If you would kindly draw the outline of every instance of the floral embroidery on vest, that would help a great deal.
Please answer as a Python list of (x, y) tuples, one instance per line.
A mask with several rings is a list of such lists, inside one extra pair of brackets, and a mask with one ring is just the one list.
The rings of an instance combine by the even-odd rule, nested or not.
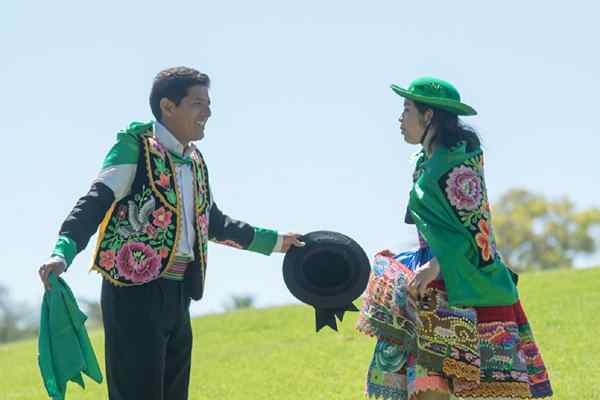
[(491, 226), (491, 215), (484, 178), (483, 169), (484, 165), (483, 154), (480, 153), (452, 169), (441, 177), (439, 181), (440, 186), (456, 216), (472, 235), (479, 249), (479, 266), (484, 267), (493, 263), (497, 255), (495, 239)]
[(156, 190), (172, 208), (176, 208), (177, 204), (177, 195), (174, 174), (172, 168), (172, 163), (169, 159), (166, 149), (153, 137), (147, 138), (149, 149), (148, 153), (152, 156), (146, 158), (148, 171), (151, 184), (154, 184)]
[(207, 261), (207, 253), (209, 226), (209, 218), (210, 208), (212, 200), (210, 196), (207, 168), (204, 160), (200, 152), (195, 151), (192, 155), (194, 179), (196, 224), (195, 228), (197, 237), (197, 250), (199, 253), (197, 257), (199, 261), (202, 272), (203, 285), (204, 284)]
[(177, 187), (174, 178), (172, 163), (165, 149), (153, 137), (141, 136), (141, 145), (143, 156), (138, 165), (138, 171), (131, 194), (117, 202), (106, 215), (100, 229), (93, 268), (102, 274), (114, 284), (128, 286), (146, 283), (157, 278), (174, 262), (179, 236), (179, 219)]

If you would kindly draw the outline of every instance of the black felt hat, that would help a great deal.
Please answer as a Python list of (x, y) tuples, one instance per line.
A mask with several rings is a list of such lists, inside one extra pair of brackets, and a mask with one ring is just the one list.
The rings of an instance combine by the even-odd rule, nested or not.
[(359, 311), (351, 302), (362, 294), (367, 285), (370, 272), (370, 265), (369, 260), (363, 249), (352, 239), (340, 233), (328, 231), (316, 231), (305, 235), (300, 238), (306, 245), (302, 247), (293, 247), (286, 254), (283, 264), (283, 276), (287, 287), (294, 296), (303, 302), (313, 306), (316, 311), (316, 331), (327, 325), (337, 331), (335, 315), (341, 322), (345, 311)]

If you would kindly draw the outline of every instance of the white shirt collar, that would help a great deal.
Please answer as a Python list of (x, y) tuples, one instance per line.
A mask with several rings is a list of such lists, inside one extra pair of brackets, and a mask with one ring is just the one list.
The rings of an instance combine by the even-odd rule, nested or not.
[(174, 135), (162, 124), (158, 121), (154, 121), (154, 135), (158, 141), (170, 151), (182, 156), (186, 157), (190, 156), (193, 151), (196, 147), (190, 142), (187, 147), (184, 147)]

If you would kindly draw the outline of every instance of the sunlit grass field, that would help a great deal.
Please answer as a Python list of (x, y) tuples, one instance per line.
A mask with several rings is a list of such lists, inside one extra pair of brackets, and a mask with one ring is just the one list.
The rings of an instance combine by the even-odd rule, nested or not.
[[(374, 340), (357, 333), (354, 328), (357, 313), (347, 313), (338, 333), (326, 328), (317, 334), (314, 330), (314, 311), (309, 306), (288, 306), (261, 310), (250, 309), (224, 314), (201, 317), (193, 320), (194, 346), (190, 399), (216, 399), (239, 400), (268, 399), (346, 399), (362, 399), (365, 374), (370, 360)], [(555, 392), (554, 399), (569, 400), (585, 400), (600, 399), (600, 333), (595, 331), (600, 328), (600, 268), (584, 270), (563, 270), (550, 272), (522, 274), (519, 285), (521, 298), (550, 373)], [(47, 398), (37, 365), (37, 340), (32, 340), (0, 346), (0, 400), (30, 400)], [(67, 399), (107, 399), (106, 386), (87, 380), (88, 386), (84, 391), (74, 384), (69, 385)], [(99, 362), (104, 364), (103, 332), (95, 330), (90, 332)]]

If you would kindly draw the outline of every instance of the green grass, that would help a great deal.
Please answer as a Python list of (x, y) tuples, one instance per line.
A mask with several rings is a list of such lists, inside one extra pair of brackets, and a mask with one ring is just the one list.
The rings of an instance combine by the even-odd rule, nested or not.
[[(375, 340), (354, 332), (355, 313), (348, 313), (337, 334), (328, 329), (314, 334), (314, 312), (307, 306), (289, 306), (270, 309), (241, 311), (227, 314), (197, 318), (193, 320), (194, 346), (190, 400), (203, 399), (251, 400), (258, 399), (361, 399), (365, 375)], [(521, 275), (520, 287), (521, 298), (549, 370), (556, 395), (553, 399), (600, 399), (600, 336), (595, 331), (600, 325), (600, 268), (585, 270), (566, 270)], [(46, 399), (36, 362), (38, 344), (35, 340), (0, 346), (0, 400), (33, 399)], [(106, 399), (106, 387), (88, 380), (88, 388), (84, 391), (75, 385), (69, 384), (68, 399)], [(104, 362), (102, 333), (94, 330), (91, 334), (99, 361)]]

